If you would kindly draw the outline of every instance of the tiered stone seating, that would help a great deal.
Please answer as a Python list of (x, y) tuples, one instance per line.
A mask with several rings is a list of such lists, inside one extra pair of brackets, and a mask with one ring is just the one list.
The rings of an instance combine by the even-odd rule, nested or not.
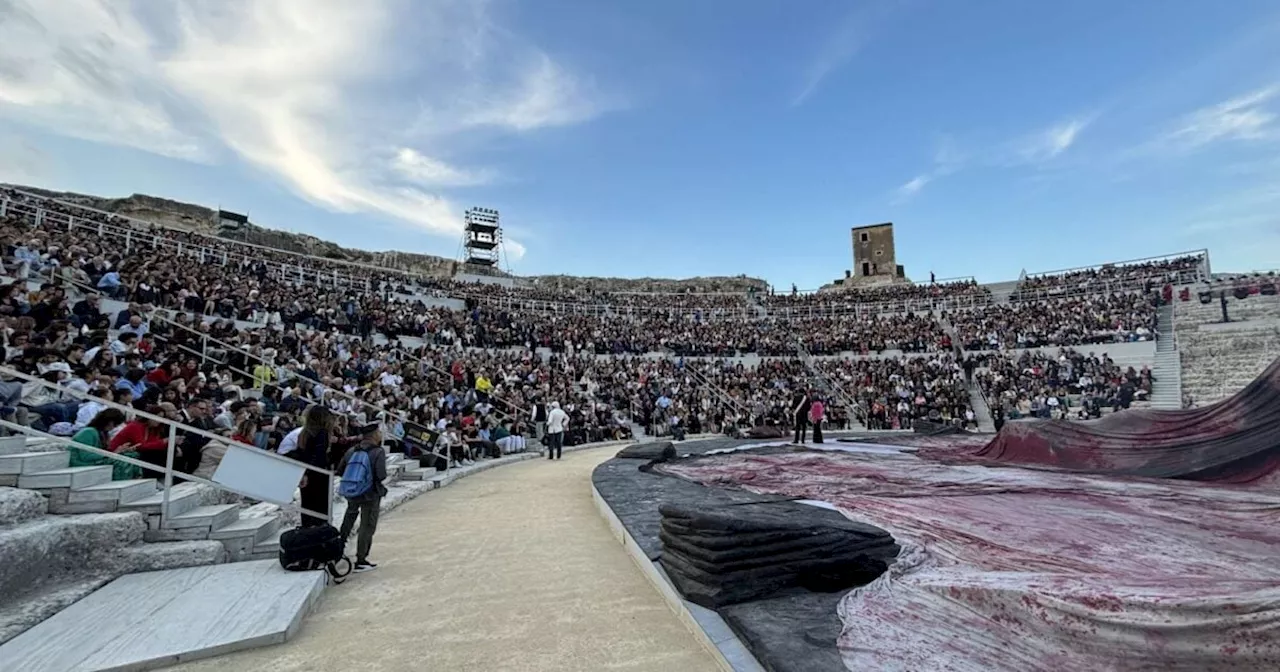
[(1231, 396), (1250, 382), (1280, 355), (1280, 296), (1253, 296), (1244, 300), (1228, 298), (1228, 314), (1233, 322), (1221, 324), (1221, 307), (1217, 299), (1206, 305), (1196, 301), (1180, 302), (1175, 306), (1175, 325), (1181, 360), (1183, 392), (1195, 405), (1205, 405)]

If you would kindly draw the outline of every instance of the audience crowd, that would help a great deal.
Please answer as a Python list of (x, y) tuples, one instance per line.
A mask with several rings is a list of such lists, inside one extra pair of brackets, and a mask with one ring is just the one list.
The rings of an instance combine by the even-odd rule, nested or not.
[(967, 350), (1003, 349), (1061, 345), (1079, 345), (1154, 340), (1157, 331), (1156, 310), (1158, 303), (1158, 295), (1135, 293), (1069, 297), (1047, 300), (992, 305), (980, 308), (956, 311), (947, 315), (956, 331), (960, 346)]
[(1193, 254), (1166, 259), (1118, 265), (1108, 264), (1093, 268), (1027, 276), (1022, 281), (1012, 299), (1016, 300), (1031, 301), (1062, 296), (1098, 293), (1110, 293), (1140, 289), (1148, 291), (1166, 284), (1184, 285), (1194, 283), (1201, 279), (1205, 262), (1203, 255)]
[[(1022, 286), (1042, 298), (999, 304), (971, 280), (806, 295), (772, 295), (746, 278), (707, 279), (683, 286), (663, 281), (621, 281), (607, 291), (580, 279), (544, 279), (527, 288), (423, 278), (265, 250), (246, 255), (237, 243), (170, 229), (145, 229), (125, 248), (118, 238), (92, 236), (51, 216), (38, 221), (13, 208), (0, 221), (4, 273), (20, 280), (0, 288), (4, 357), (9, 366), (63, 386), (167, 417), (194, 418), (207, 407), (207, 425), (219, 434), (268, 448), (278, 445), (309, 405), (324, 405), (352, 426), (382, 421), (387, 437), (405, 437), (406, 426), (430, 427), (460, 462), (539, 439), (552, 401), (571, 417), (567, 444), (629, 435), (633, 423), (662, 433), (721, 432), (767, 425), (789, 426), (796, 394), (817, 394), (811, 370), (797, 355), (887, 355), (883, 358), (813, 359), (813, 365), (842, 391), (827, 401), (829, 421), (838, 426), (857, 420), (875, 429), (906, 428), (917, 418), (969, 426), (974, 422), (963, 377), (973, 366), (953, 351), (1063, 346), (1062, 357), (990, 355), (979, 382), (1008, 417), (1041, 413), (1068, 394), (1086, 398), (1096, 407), (1126, 405), (1150, 392), (1150, 371), (1116, 371), (1109, 359), (1081, 355), (1068, 347), (1154, 339), (1159, 295), (1137, 289), (1079, 294), (1093, 287), (1165, 279), (1200, 269), (1200, 256), (1029, 278)], [(96, 406), (25, 382), (3, 402), (8, 414), (71, 436), (88, 426)], [(970, 299), (969, 308), (855, 315), (858, 305)], [(46, 211), (110, 223), (109, 217), (40, 200)], [(445, 296), (467, 299), (467, 310), (454, 310), (423, 299)], [(128, 307), (114, 315), (103, 314), (103, 297), (123, 301)], [(726, 358), (748, 354), (771, 357), (751, 366)], [(0, 196), (30, 206), (27, 197), (5, 191)], [(25, 280), (44, 283), (29, 292)]]
[(1129, 408), (1133, 402), (1148, 400), (1155, 377), (1147, 366), (1138, 371), (1132, 367), (1121, 368), (1104, 352), (1099, 356), (1090, 351), (1087, 355), (1071, 348), (1062, 348), (1056, 354), (1029, 350), (1017, 355), (999, 353), (984, 355), (980, 360), (987, 368), (977, 372), (975, 377), (993, 413), (1009, 419), (1029, 418), (1098, 418), (1105, 407), (1117, 410)]
[(966, 305), (981, 304), (990, 301), (990, 292), (971, 279), (949, 282), (924, 284), (904, 283), (816, 292), (800, 293), (794, 290), (788, 294), (772, 294), (761, 297), (763, 305), (782, 314), (791, 313), (801, 315), (809, 313), (836, 315), (843, 313), (861, 312), (868, 305), (891, 310), (901, 310), (935, 301), (954, 299)]

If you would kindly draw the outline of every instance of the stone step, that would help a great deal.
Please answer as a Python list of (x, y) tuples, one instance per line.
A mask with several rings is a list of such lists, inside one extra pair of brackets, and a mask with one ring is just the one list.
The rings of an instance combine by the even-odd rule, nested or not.
[(68, 467), (20, 475), (18, 481), (18, 487), (29, 489), (43, 489), (64, 488), (77, 489), (108, 482), (112, 479), (112, 466), (86, 466), (84, 467)]
[(129, 479), (131, 480), (114, 481), (72, 490), (68, 493), (67, 502), (74, 503), (97, 501), (108, 501), (122, 503), (132, 502), (155, 494), (159, 485), (155, 479)]
[(6, 661), (4, 669), (27, 672), (64, 672), (70, 670), (149, 670), (250, 648), (283, 643), (295, 633), (324, 590), (325, 577), (319, 572), (284, 572), (273, 562), (202, 566), (176, 570), (136, 573), (119, 578), (0, 647), (0, 660)]
[(208, 539), (225, 540), (243, 538), (250, 538), (255, 546), (269, 537), (279, 529), (280, 521), (279, 516), (258, 516), (249, 518), (239, 517), (234, 521), (227, 525), (211, 530)]
[(0, 437), (0, 455), (10, 455), (18, 453), (60, 450), (60, 446), (43, 437), (19, 435)]
[[(177, 515), (191, 510), (199, 506), (201, 498), (199, 493), (183, 484), (175, 485), (170, 497), (170, 515)], [(135, 511), (150, 515), (160, 515), (163, 501), (163, 491), (159, 491), (151, 495), (119, 505), (121, 511)]]
[(254, 555), (263, 554), (275, 555), (279, 552), (280, 544), (280, 538), (285, 529), (278, 529), (254, 546)]
[(239, 506), (232, 504), (220, 505), (198, 506), (185, 512), (176, 515), (171, 512), (168, 520), (163, 523), (164, 529), (204, 528), (211, 530), (218, 529), (230, 525), (238, 519)]
[(44, 471), (67, 468), (69, 464), (70, 455), (66, 452), (60, 451), (38, 451), (34, 452), (23, 452), (4, 455), (0, 455), (0, 474), (27, 474)]

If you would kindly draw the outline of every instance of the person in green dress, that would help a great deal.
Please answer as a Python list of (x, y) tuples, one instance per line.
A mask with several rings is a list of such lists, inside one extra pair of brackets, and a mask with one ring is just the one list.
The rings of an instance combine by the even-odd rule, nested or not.
[[(97, 413), (87, 426), (76, 433), (71, 439), (76, 443), (108, 451), (109, 437), (112, 431), (126, 422), (125, 414), (116, 408), (106, 408)], [(70, 447), (70, 466), (111, 466), (113, 470), (112, 480), (127, 480), (141, 478), (141, 471), (139, 467), (89, 451)], [(139, 455), (132, 445), (127, 444), (118, 449), (115, 453), (138, 460)]]

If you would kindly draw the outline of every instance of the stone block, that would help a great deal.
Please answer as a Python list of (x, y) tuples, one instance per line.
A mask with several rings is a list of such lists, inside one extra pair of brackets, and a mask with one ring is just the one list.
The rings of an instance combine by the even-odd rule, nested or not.
[(195, 528), (165, 529), (148, 529), (144, 534), (143, 539), (147, 542), (171, 542), (197, 540), (207, 539), (209, 533), (207, 528), (193, 527)]
[(192, 540), (163, 543), (144, 543), (118, 549), (114, 555), (102, 563), (104, 569), (116, 575), (225, 563), (227, 556), (226, 548), (219, 542), (208, 540)]
[(103, 513), (68, 516), (45, 516), (0, 530), (0, 596), (34, 581), (49, 577), (80, 572), (95, 565), (99, 558), (112, 555), (120, 548), (140, 541), (145, 530), (144, 522), (138, 513)]
[(118, 507), (118, 503), (114, 501), (95, 501), (60, 503), (55, 503), (51, 501), (49, 504), (49, 513), (62, 515), (92, 513), (108, 513), (117, 511)]
[(47, 510), (47, 500), (39, 493), (27, 490), (5, 487), (0, 487), (0, 525), (12, 525), (36, 518), (44, 514)]

